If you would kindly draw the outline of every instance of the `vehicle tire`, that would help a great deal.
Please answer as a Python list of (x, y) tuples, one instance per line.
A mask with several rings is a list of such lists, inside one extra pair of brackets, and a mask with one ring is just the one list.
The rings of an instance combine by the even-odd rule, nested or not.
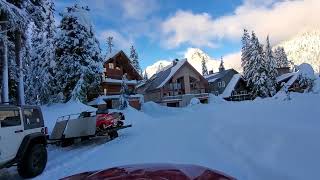
[(18, 163), (17, 168), (19, 175), (24, 178), (32, 178), (37, 176), (41, 174), (45, 168), (46, 167), (47, 159), (47, 151), (45, 145), (41, 144), (36, 144), (29, 146), (26, 152)]

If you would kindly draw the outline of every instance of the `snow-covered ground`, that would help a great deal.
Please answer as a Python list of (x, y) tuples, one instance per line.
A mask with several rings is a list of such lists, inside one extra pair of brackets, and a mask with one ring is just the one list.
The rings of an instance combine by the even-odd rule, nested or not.
[[(153, 103), (145, 103), (141, 112), (131, 109), (125, 111), (128, 123), (132, 123), (133, 127), (120, 131), (120, 137), (108, 143), (104, 138), (66, 148), (49, 147), (49, 157), (47, 166), (44, 173), (35, 179), (57, 179), (80, 172), (107, 168), (120, 165), (140, 163), (152, 163), (156, 162), (194, 164), (205, 166), (222, 171), (239, 179), (317, 179), (320, 165), (320, 143), (318, 139), (320, 135), (320, 94), (299, 94), (291, 93), (292, 100), (288, 101), (273, 98), (242, 102), (225, 102), (216, 98), (206, 105), (201, 104), (180, 108), (173, 108), (163, 107)], [(87, 107), (79, 103), (67, 103), (43, 108), (48, 127), (52, 128), (56, 116), (83, 110)], [(15, 169), (13, 168), (4, 173), (8, 177), (17, 177)]]

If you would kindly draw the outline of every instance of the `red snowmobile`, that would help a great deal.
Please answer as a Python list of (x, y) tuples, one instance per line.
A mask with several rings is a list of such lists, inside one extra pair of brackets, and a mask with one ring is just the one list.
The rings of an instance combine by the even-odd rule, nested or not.
[(97, 129), (105, 130), (109, 128), (116, 127), (120, 127), (124, 125), (125, 116), (120, 112), (115, 112), (109, 113), (105, 111), (97, 111), (96, 120), (96, 125)]

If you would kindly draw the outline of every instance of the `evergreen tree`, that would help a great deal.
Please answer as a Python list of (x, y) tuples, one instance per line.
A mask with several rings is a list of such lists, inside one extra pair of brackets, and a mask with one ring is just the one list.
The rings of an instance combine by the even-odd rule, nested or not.
[(202, 65), (202, 75), (204, 76), (208, 75), (208, 72), (206, 62), (207, 61), (203, 55), (202, 59), (202, 63), (201, 61)]
[[(5, 28), (10, 29), (10, 37), (5, 39), (10, 39), (14, 45), (14, 49), (10, 49), (9, 51), (14, 51), (14, 55), (15, 61), (17, 65), (17, 68), (8, 70), (8, 72), (17, 71), (12, 74), (16, 74), (19, 77), (10, 79), (8, 83), (10, 87), (10, 92), (12, 87), (14, 86), (10, 86), (17, 84), (17, 91), (11, 91), (15, 93), (17, 92), (20, 95), (12, 94), (14, 100), (17, 96), (20, 104), (25, 104), (24, 79), (24, 64), (22, 55), (22, 51), (25, 45), (26, 45), (24, 39), (26, 39), (27, 34), (26, 31), (27, 27), (30, 22), (33, 22), (36, 26), (41, 27), (43, 23), (43, 5), (44, 1), (42, 0), (35, 1), (31, 0), (17, 1), (8, 0), (4, 0), (0, 2), (0, 17), (1, 17), (0, 21), (8, 21)], [(11, 60), (8, 59), (8, 64), (9, 66)], [(6, 82), (2, 84), (8, 84)], [(7, 79), (4, 80), (7, 81)]]
[(143, 79), (146, 80), (148, 80), (148, 75), (145, 69)]
[(142, 74), (141, 70), (142, 72), (139, 62), (138, 55), (136, 51), (136, 50), (133, 45), (132, 45), (130, 49), (130, 58), (132, 66), (136, 69), (139, 74)]
[(251, 37), (246, 29), (244, 29), (244, 32), (242, 37), (242, 41), (241, 58), (241, 65), (243, 69), (244, 78), (247, 82), (249, 79), (251, 74), (248, 73), (250, 72), (248, 68), (249, 67), (250, 55), (249, 57), (250, 49)]
[(126, 76), (128, 75), (126, 74), (124, 74), (122, 78), (121, 88), (120, 92), (120, 96), (119, 100), (120, 104), (119, 109), (122, 110), (126, 108), (127, 106), (128, 108), (128, 101), (129, 93), (129, 89), (127, 85), (127, 81), (128, 81)]
[(277, 47), (274, 52), (275, 60), (276, 58), (277, 67), (281, 68), (282, 67), (289, 67), (290, 63), (285, 52), (284, 48), (282, 47)]
[(31, 63), (33, 75), (28, 78), (34, 78), (31, 89), (34, 89), (33, 94), (29, 92), (26, 99), (35, 99), (35, 95), (36, 96), (41, 105), (50, 102), (55, 97), (51, 97), (52, 92), (55, 88), (53, 82), (52, 84), (54, 78), (53, 74), (53, 70), (55, 63), (55, 53), (54, 38), (56, 30), (54, 19), (54, 5), (51, 0), (47, 0), (44, 5), (45, 15), (44, 26), (39, 28), (35, 26), (32, 27), (32, 37), (31, 42), (33, 49), (32, 54), (31, 52), (32, 63)]
[(263, 52), (263, 47), (259, 42), (259, 41), (254, 32), (252, 32), (250, 45), (249, 48), (249, 52), (248, 56), (249, 58), (246, 63), (247, 71), (246, 78), (248, 83), (251, 88), (252, 86), (252, 92), (253, 96), (267, 97), (269, 95), (268, 84), (268, 74), (265, 65), (265, 56)]
[[(24, 69), (25, 67), (25, 73), (24, 71), (25, 78), (25, 82), (24, 80), (25, 87), (26, 103), (32, 105), (36, 105), (37, 103), (37, 89), (36, 85), (38, 76), (37, 77), (35, 71), (37, 71), (38, 70), (31, 56), (30, 51), (31, 53), (31, 48), (29, 44), (31, 44), (30, 42), (28, 43), (26, 43), (26, 45), (23, 49), (22, 53), (23, 57), (23, 60), (25, 64)], [(32, 32), (35, 32), (35, 30), (32, 30)], [(30, 41), (30, 39), (26, 39), (29, 41)]]
[(270, 45), (269, 36), (267, 36), (265, 51), (264, 56), (265, 54), (265, 61), (264, 61), (266, 69), (268, 80), (268, 81), (267, 85), (269, 93), (268, 91), (269, 96), (273, 96), (276, 92), (276, 78), (278, 74), (276, 67), (277, 68), (276, 60), (273, 55), (272, 49)]
[(95, 89), (100, 82), (100, 78), (102, 71), (102, 61), (101, 52), (98, 41), (95, 36), (92, 27), (88, 18), (88, 14), (89, 10), (88, 7), (80, 7), (77, 5), (66, 8), (65, 12), (61, 14), (62, 16), (61, 22), (59, 28), (60, 28), (60, 32), (57, 37), (56, 44), (56, 54), (55, 79), (54, 83), (57, 88), (53, 94), (58, 98), (57, 101), (67, 101), (70, 99), (78, 99), (82, 101), (87, 101), (86, 96), (89, 91)]
[(113, 50), (114, 45), (113, 42), (113, 37), (111, 36), (110, 35), (107, 39), (107, 53), (111, 54)]

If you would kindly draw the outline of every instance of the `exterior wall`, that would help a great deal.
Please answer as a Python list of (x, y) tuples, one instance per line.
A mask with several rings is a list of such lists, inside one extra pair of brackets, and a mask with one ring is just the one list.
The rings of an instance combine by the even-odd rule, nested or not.
[(160, 91), (156, 91), (154, 92), (149, 92), (144, 95), (144, 98), (145, 102), (153, 101), (156, 102), (160, 102), (161, 100), (161, 95)]
[[(115, 57), (117, 59), (112, 59), (104, 64), (104, 66), (105, 70), (104, 75), (109, 78), (121, 80), (123, 75), (126, 73), (127, 73), (127, 79), (130, 80), (137, 80), (131, 71), (125, 67), (124, 63), (129, 63), (131, 62), (127, 62), (126, 58), (121, 55), (119, 55)], [(115, 68), (111, 69), (109, 68), (109, 64), (113, 64), (113, 67)]]
[(226, 100), (235, 101), (251, 100), (252, 98), (252, 96), (248, 93), (250, 92), (250, 88), (249, 88), (246, 83), (242, 78), (237, 84), (231, 96), (227, 98), (225, 98)]
[[(218, 94), (222, 94), (225, 89), (235, 73), (236, 74), (238, 73), (235, 71), (229, 71), (225, 76), (219, 79), (212, 83), (209, 83), (209, 92), (213, 94), (217, 95), (217, 93), (218, 91)], [(225, 83), (225, 87), (220, 87), (219, 88), (218, 83), (221, 82), (224, 81)]]
[(205, 89), (206, 87), (204, 83), (199, 82), (200, 80), (199, 74), (190, 69), (188, 66), (183, 66), (172, 78), (172, 82), (177, 82), (177, 79), (183, 77), (184, 79), (184, 84), (185, 94), (187, 94), (191, 93), (192, 90), (190, 84), (190, 77), (192, 77), (198, 81), (199, 83), (197, 85), (199, 89)]
[(307, 88), (307, 86), (301, 86), (297, 80), (290, 86), (289, 91), (292, 92), (296, 92), (303, 93)]
[[(124, 74), (127, 74), (127, 79), (130, 80), (142, 80), (142, 78), (134, 69), (130, 64), (130, 61), (123, 52), (120, 52), (112, 58), (107, 60), (108, 61), (103, 64), (104, 70), (103, 75), (107, 78), (115, 79), (117, 80), (121, 80)], [(102, 82), (98, 88), (96, 89), (100, 89), (98, 91), (93, 93), (93, 92), (88, 93), (88, 100), (90, 101), (96, 98), (100, 95), (119, 95), (121, 90), (121, 82)], [(117, 99), (110, 99), (106, 100), (105, 99), (107, 108), (118, 108), (120, 103), (119, 104), (119, 99), (115, 98)], [(129, 104), (135, 108), (140, 110), (140, 103), (139, 99), (129, 99)], [(131, 84), (128, 87), (131, 94), (135, 94), (135, 85)], [(113, 68), (109, 68), (109, 64), (113, 64)]]
[[(199, 97), (199, 94), (206, 93), (207, 83), (196, 70), (192, 68), (188, 65), (183, 65), (169, 81), (161, 88), (155, 91), (151, 92), (144, 92), (144, 98), (145, 102), (153, 101), (162, 105), (167, 106), (172, 106), (183, 107), (188, 105), (193, 97)], [(173, 83), (179, 83), (182, 87), (177, 89), (176, 88), (172, 88)], [(208, 97), (207, 93), (206, 96), (200, 96), (205, 102)], [(195, 80), (191, 86), (190, 82), (191, 78)], [(139, 93), (145, 89), (143, 87), (139, 88)]]
[[(119, 99), (108, 99), (107, 102), (107, 104), (99, 105), (98, 107), (102, 109), (118, 109), (120, 105), (120, 103)], [(129, 105), (138, 110), (142, 109), (141, 108), (141, 105), (139, 99), (133, 98), (135, 99), (129, 99), (128, 102), (129, 100)]]
[[(102, 93), (100, 94), (104, 94), (104, 89), (107, 89), (107, 94), (105, 95), (119, 95), (120, 93), (121, 88), (121, 84), (104, 83), (103, 83), (101, 86), (102, 86)], [(128, 85), (128, 88), (130, 92), (134, 93), (135, 88), (134, 85)]]
[(141, 109), (141, 105), (139, 101), (140, 100), (129, 100), (129, 105), (135, 108), (135, 109), (140, 110)]
[(284, 74), (290, 73), (290, 67), (285, 67), (281, 68), (277, 68), (278, 74), (278, 76), (280, 76)]

